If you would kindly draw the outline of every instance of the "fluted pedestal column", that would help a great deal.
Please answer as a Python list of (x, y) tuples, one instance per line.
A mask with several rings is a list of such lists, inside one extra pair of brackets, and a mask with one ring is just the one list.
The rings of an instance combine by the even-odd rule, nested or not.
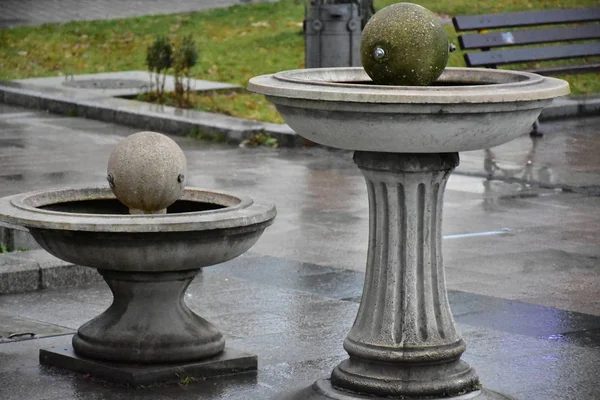
[(369, 198), (369, 241), (365, 280), (361, 303), (355, 322), (343, 345), (350, 356), (333, 370), (330, 380), (324, 379), (317, 382), (311, 387), (279, 398), (286, 399), (330, 399), (347, 400), (369, 398), (408, 398), (413, 399), (450, 397), (465, 399), (507, 399), (502, 395), (481, 389), (475, 370), (460, 358), (466, 347), (455, 327), (447, 296), (441, 248), (441, 230), (443, 195), (449, 175), (459, 162), (458, 153), (426, 154), (406, 154), (363, 152), (356, 151), (353, 159), (365, 176)]

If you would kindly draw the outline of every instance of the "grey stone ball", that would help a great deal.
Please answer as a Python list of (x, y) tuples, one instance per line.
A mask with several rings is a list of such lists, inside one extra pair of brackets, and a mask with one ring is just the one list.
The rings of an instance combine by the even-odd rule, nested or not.
[(131, 213), (162, 213), (183, 194), (187, 172), (187, 162), (184, 154), (180, 147), (170, 138), (159, 133), (146, 131), (147, 132), (139, 132), (129, 136), (118, 144), (109, 157), (107, 172), (107, 178), (113, 192), (119, 201), (129, 207)]

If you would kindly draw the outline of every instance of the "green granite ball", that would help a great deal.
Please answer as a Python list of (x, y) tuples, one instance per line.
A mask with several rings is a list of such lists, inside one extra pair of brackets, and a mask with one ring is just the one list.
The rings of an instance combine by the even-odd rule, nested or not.
[(397, 85), (426, 86), (435, 81), (442, 73), (446, 66), (449, 55), (449, 43), (447, 34), (438, 16), (420, 5), (409, 3), (396, 3), (382, 9), (372, 16), (362, 32), (361, 53), (362, 66), (376, 84)]

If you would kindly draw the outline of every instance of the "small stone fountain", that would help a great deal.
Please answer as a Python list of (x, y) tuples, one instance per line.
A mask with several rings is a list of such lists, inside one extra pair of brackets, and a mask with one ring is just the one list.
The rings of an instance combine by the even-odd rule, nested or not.
[[(328, 378), (319, 380), (310, 387), (276, 397), (285, 400), (429, 399), (440, 398), (489, 400), (510, 398), (504, 395), (482, 388), (475, 370), (460, 358), (466, 346), (455, 326), (447, 296), (441, 248), (441, 227), (444, 189), (450, 174), (459, 162), (459, 151), (483, 149), (502, 144), (526, 133), (552, 98), (569, 94), (569, 87), (565, 81), (524, 72), (467, 68), (447, 68), (431, 86), (397, 86), (374, 83), (362, 67), (294, 70), (256, 77), (250, 80), (249, 90), (265, 95), (274, 105), (292, 129), (309, 140), (328, 146), (354, 151), (354, 160), (365, 176), (369, 201), (369, 240), (365, 280), (361, 302), (354, 324), (343, 344), (350, 357), (339, 364)], [(390, 56), (384, 40), (374, 35), (374, 49), (363, 52), (383, 61)]]
[(205, 377), (257, 369), (257, 356), (225, 347), (223, 335), (215, 326), (189, 309), (182, 299), (186, 289), (202, 267), (218, 264), (241, 255), (257, 241), (266, 227), (271, 224), (276, 214), (274, 204), (255, 203), (252, 199), (224, 193), (184, 187), (187, 173), (185, 156), (177, 144), (166, 136), (152, 132), (141, 132), (124, 139), (111, 154), (108, 167), (109, 187), (86, 187), (46, 190), (0, 198), (0, 220), (27, 228), (42, 247), (59, 258), (80, 265), (96, 268), (108, 284), (114, 296), (113, 303), (105, 312), (80, 327), (72, 339), (72, 347), (40, 350), (40, 362), (118, 382), (139, 385), (179, 379), (180, 376)]

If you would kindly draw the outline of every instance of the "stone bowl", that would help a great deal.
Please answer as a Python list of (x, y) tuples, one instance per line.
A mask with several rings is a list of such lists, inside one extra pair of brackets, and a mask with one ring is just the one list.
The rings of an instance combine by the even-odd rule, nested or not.
[(172, 205), (164, 215), (129, 215), (127, 207), (119, 202), (109, 188), (91, 187), (81, 187), (52, 190), (45, 190), (11, 196), (0, 199), (0, 219), (8, 223), (26, 227), (41, 246), (55, 256), (69, 262), (103, 270), (138, 272), (165, 272), (195, 269), (233, 259), (246, 251), (258, 240), (265, 228), (271, 224), (276, 213), (274, 204), (256, 204), (251, 198), (192, 188), (186, 188), (182, 197)]
[(248, 86), (249, 90), (266, 96), (276, 107), (290, 127), (300, 135), (314, 142), (333, 147), (361, 151), (404, 153), (441, 153), (473, 150), (492, 147), (509, 141), (527, 132), (545, 107), (556, 97), (569, 94), (569, 85), (564, 81), (526, 72), (472, 68), (448, 68), (432, 86), (391, 86), (374, 84), (361, 67), (343, 68), (319, 68), (286, 71), (252, 78)]

